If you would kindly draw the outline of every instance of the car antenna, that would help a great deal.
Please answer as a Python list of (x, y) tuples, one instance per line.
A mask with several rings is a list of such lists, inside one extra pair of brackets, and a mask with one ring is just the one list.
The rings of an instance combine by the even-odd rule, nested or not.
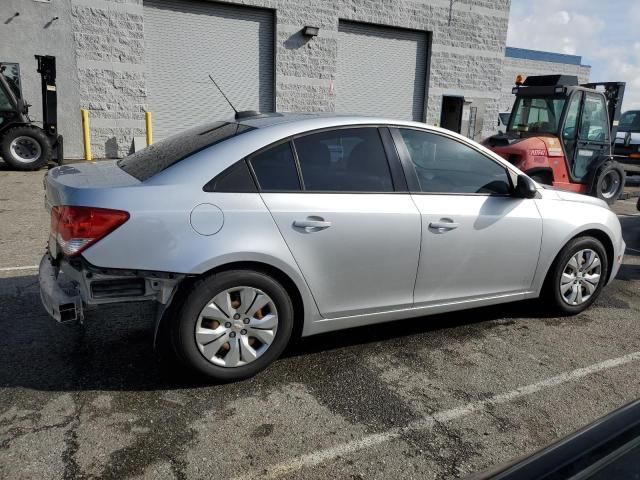
[(224, 93), (222, 89), (219, 86), (214, 79), (210, 73), (209, 75), (208, 75), (210, 79), (226, 101), (233, 110), (235, 113), (236, 118), (238, 116), (238, 112), (237, 110), (228, 98)]

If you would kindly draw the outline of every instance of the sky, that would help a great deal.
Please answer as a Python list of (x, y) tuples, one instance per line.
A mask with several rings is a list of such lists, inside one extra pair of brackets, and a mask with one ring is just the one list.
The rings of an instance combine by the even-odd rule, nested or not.
[(622, 110), (640, 109), (640, 0), (512, 0), (507, 41), (508, 46), (562, 53), (582, 56), (582, 63), (592, 66), (590, 81), (627, 81)]

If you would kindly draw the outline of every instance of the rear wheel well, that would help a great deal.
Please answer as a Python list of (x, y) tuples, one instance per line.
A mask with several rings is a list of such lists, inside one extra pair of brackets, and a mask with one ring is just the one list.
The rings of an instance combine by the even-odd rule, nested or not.
[[(586, 237), (593, 237), (600, 241), (604, 247), (607, 257), (608, 267), (607, 272), (607, 276), (605, 280), (605, 285), (609, 280), (613, 266), (615, 261), (614, 256), (614, 250), (613, 243), (608, 235), (604, 231), (595, 229), (590, 229), (577, 234), (571, 238), (561, 247), (564, 248), (568, 243), (577, 238)], [(548, 270), (545, 277), (545, 286), (547, 286), (550, 273), (552, 272), (560, 255), (562, 249), (560, 249)]]
[(264, 273), (272, 277), (283, 285), (290, 297), (293, 305), (294, 313), (294, 327), (292, 335), (292, 340), (301, 336), (304, 319), (304, 306), (301, 293), (291, 278), (281, 270), (271, 265), (259, 262), (245, 261), (241, 262), (233, 262), (216, 267), (198, 276), (190, 277), (181, 282), (179, 289), (175, 295), (176, 302), (171, 303), (179, 304), (191, 285), (199, 279), (203, 277), (217, 274), (225, 271), (236, 270), (250, 270)]

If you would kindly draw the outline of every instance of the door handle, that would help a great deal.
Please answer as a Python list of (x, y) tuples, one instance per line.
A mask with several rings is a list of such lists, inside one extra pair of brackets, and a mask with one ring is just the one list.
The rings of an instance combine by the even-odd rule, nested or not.
[(455, 222), (430, 222), (429, 224), (429, 228), (435, 229), (441, 232), (447, 231), (448, 230), (452, 230), (460, 226), (460, 224)]
[(328, 228), (332, 225), (332, 223), (323, 219), (309, 218), (305, 220), (296, 220), (293, 222), (293, 226), (298, 228), (311, 229), (315, 229), (320, 230)]

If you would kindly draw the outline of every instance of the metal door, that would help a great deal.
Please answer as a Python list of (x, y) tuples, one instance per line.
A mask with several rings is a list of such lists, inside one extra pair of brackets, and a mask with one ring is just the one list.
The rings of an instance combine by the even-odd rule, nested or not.
[(214, 2), (171, 0), (145, 0), (143, 5), (145, 26), (145, 59), (148, 109), (154, 114), (154, 134), (159, 140), (193, 126), (232, 116), (233, 112), (209, 79), (209, 74), (213, 77), (238, 110), (257, 110), (267, 112), (274, 110), (274, 56), (274, 19), (272, 10), (230, 5)]
[(427, 72), (427, 57), (428, 45), (426, 32), (340, 21), (338, 29), (338, 65), (335, 83), (336, 101), (336, 112), (383, 116), (400, 119), (423, 121), (425, 114), (425, 87)]

